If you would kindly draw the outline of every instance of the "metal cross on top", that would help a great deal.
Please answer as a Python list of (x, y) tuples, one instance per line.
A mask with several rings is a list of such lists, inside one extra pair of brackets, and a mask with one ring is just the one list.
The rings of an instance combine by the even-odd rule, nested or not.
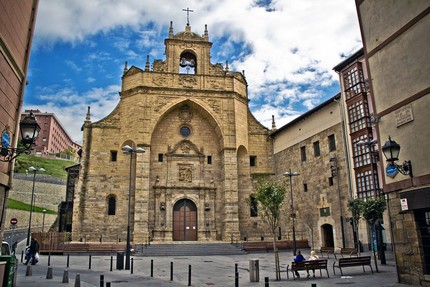
[(189, 23), (189, 14), (190, 12), (194, 12), (195, 11), (191, 10), (187, 7), (187, 9), (183, 9), (181, 10), (187, 12), (187, 26), (191, 25)]

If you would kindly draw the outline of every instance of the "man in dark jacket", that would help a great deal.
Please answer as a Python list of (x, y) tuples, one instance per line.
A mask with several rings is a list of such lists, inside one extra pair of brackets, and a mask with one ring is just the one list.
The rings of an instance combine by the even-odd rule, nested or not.
[(32, 265), (35, 265), (38, 261), (36, 257), (36, 255), (39, 251), (39, 244), (36, 239), (32, 238), (31, 237), (31, 241), (29, 249), (30, 257), (30, 261)]

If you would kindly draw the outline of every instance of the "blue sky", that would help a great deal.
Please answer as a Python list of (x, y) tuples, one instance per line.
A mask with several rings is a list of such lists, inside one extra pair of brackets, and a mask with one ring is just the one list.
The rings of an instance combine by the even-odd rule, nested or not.
[(174, 34), (183, 31), (187, 20), (187, 14), (181, 10), (188, 7), (194, 11), (190, 15), (190, 24), (193, 32), (203, 35), (205, 24), (208, 25), (209, 38), (213, 45), (211, 52), (211, 62), (224, 64), (228, 60), (230, 71), (245, 71), (249, 87), (250, 108), (257, 119), (267, 127), (271, 128), (271, 115), (275, 116), (277, 128), (283, 125), (339, 92), (338, 75), (331, 69), (362, 46), (354, 0), (281, 0), (277, 1), (239, 0), (192, 0), (188, 1), (122, 0), (40, 0), (29, 70), (29, 84), (25, 90), (24, 109), (38, 109), (43, 112), (54, 112), (73, 140), (82, 143), (81, 127), (87, 110), (87, 106), (91, 106), (92, 121), (96, 121), (108, 115), (118, 103), (124, 62), (144, 69), (147, 54), (151, 63), (156, 59), (164, 59), (164, 40), (168, 35), (169, 24), (173, 21)]

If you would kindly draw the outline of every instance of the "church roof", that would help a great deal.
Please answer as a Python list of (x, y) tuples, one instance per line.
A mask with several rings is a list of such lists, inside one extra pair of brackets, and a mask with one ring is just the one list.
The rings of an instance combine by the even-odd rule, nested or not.
[(180, 32), (173, 36), (174, 39), (194, 40), (206, 41), (205, 40), (202, 36), (200, 36), (196, 33), (189, 31), (182, 31), (184, 32)]

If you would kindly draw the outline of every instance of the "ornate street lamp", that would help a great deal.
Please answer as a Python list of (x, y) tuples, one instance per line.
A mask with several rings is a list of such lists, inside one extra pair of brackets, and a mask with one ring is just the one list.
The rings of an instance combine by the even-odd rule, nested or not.
[(401, 165), (396, 164), (395, 162), (399, 160), (400, 146), (399, 144), (398, 144), (389, 136), (388, 142), (387, 140), (382, 148), (383, 153), (386, 158), (386, 159), (389, 164), (386, 169), (386, 174), (391, 177), (394, 177), (397, 172), (395, 171), (397, 171), (404, 175), (408, 175), (413, 178), (411, 161), (409, 160), (406, 161)]
[(11, 134), (7, 125), (5, 129), (2, 133), (1, 138), (0, 161), (6, 162), (10, 162), (14, 160), (17, 156), (23, 153), (30, 154), (32, 145), (34, 145), (40, 130), (41, 129), (33, 113), (31, 111), (20, 123), (21, 141), (22, 147), (14, 148), (10, 147), (11, 138)]
[(44, 231), (45, 221), (45, 217), (47, 210), (45, 209), (42, 210), (43, 214), (42, 227), (42, 234)]
[(294, 204), (293, 200), (292, 183), (292, 178), (293, 176), (297, 176), (300, 174), (296, 172), (292, 172), (290, 168), (290, 170), (284, 173), (285, 178), (286, 177), (289, 177), (290, 187), (290, 191), (291, 209), (292, 224), (293, 240), (293, 256), (297, 255), (296, 254), (296, 245), (295, 226), (295, 219)]
[(132, 168), (133, 154), (140, 153), (144, 153), (145, 151), (143, 148), (139, 147), (135, 149), (134, 149), (128, 145), (126, 145), (122, 147), (122, 149), (124, 154), (129, 154), (130, 156), (130, 165), (129, 184), (128, 205), (128, 210), (127, 229), (126, 248), (125, 253), (126, 251), (126, 257), (125, 270), (130, 270), (130, 251), (131, 247), (130, 240), (130, 222), (131, 202), (132, 180)]
[(27, 236), (26, 246), (29, 246), (30, 243), (31, 229), (32, 216), (34, 201), (35, 182), (36, 174), (38, 172), (45, 172), (45, 169), (41, 168), (37, 169), (34, 167), (32, 166), (28, 168), (29, 173), (30, 172), (33, 172), (33, 181), (31, 199), (30, 209), (29, 220)]

